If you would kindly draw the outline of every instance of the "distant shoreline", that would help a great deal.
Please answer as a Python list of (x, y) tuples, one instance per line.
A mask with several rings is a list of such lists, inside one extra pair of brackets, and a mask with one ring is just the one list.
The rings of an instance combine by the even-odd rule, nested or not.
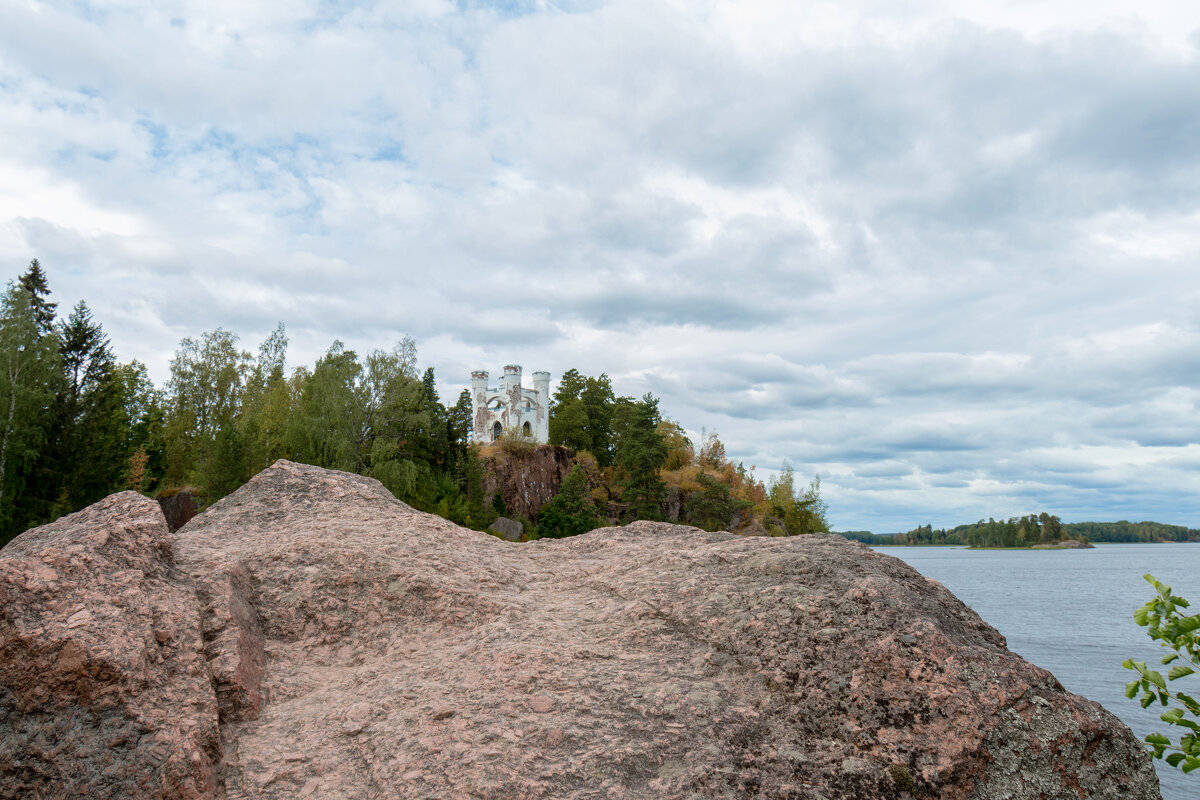
[(1159, 540), (1157, 541), (1147, 541), (1091, 542), (1087, 548), (1051, 545), (1000, 547), (974, 547), (964, 544), (928, 543), (885, 543), (863, 542), (873, 547), (904, 548), (945, 547), (973, 550), (1053, 550), (1092, 549), (1101, 545), (1108, 546), (1156, 544), (1200, 544), (1200, 542), (1193, 540), (1183, 540), (1177, 541)]

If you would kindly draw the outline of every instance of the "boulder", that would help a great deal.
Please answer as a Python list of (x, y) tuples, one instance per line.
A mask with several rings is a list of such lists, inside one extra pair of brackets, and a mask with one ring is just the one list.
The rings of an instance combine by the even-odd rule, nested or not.
[[(1157, 781), (1141, 742), (1101, 706), (1065, 691), (1052, 675), (1009, 652), (1002, 637), (939, 585), (895, 559), (836, 536), (743, 537), (664, 523), (641, 523), (517, 547), (405, 506), (372, 479), (280, 461), (188, 523), (171, 540), (174, 564), (162, 544), (162, 525), (127, 543), (124, 521), (90, 509), (78, 536), (158, 554), (135, 569), (92, 546), (54, 561), (55, 537), (40, 534), (0, 553), (8, 620), (0, 631), (1, 723), (26, 725), (0, 755), (1, 797), (30, 797), (35, 779), (42, 797), (201, 797), (216, 778), (223, 798), (783, 798), (841, 800), (888, 798), (1158, 798)], [(47, 780), (100, 768), (75, 741), (91, 725), (98, 696), (143, 714), (148, 733), (128, 739), (109, 770), (125, 777), (118, 790), (96, 782), (62, 793)], [(152, 614), (141, 637), (122, 633), (158, 607), (120, 586), (170, 597), (184, 585), (192, 588), (192, 623), (177, 618), (181, 655), (139, 658), (160, 637)], [(112, 654), (84, 690), (54, 675), (59, 642), (95, 620)], [(181, 667), (188, 657), (208, 662), (207, 694)], [(9, 662), (39, 653), (47, 682)], [(75, 581), (108, 581), (113, 588), (91, 595)], [(113, 605), (126, 596), (135, 610)]]
[(752, 518), (735, 531), (742, 536), (757, 536), (764, 537), (771, 536), (770, 532), (762, 523)]
[(678, 522), (681, 514), (682, 506), (681, 492), (678, 486), (673, 485), (667, 487), (664, 503), (664, 515), (666, 520), (670, 522)]
[(489, 526), (489, 530), (499, 535), (505, 540), (514, 542), (521, 541), (524, 531), (522, 523), (499, 515), (494, 522)]
[(217, 699), (211, 683), (200, 616), (191, 583), (175, 568), (168, 530), (157, 502), (130, 491), (112, 496), (80, 512), (21, 534), (0, 551), (0, 798), (217, 798), (220, 757)]

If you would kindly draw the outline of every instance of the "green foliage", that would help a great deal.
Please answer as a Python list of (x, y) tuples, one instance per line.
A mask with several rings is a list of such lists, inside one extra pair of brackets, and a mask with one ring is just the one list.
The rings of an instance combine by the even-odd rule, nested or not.
[(999, 548), (1008, 547), (1027, 547), (1039, 544), (1055, 543), (1070, 538), (1088, 541), (1085, 537), (1069, 530), (1070, 526), (1062, 526), (1059, 517), (1043, 512), (1039, 515), (1030, 514), (1022, 517), (1012, 517), (1002, 521), (991, 518), (967, 525), (959, 525), (951, 533), (958, 539), (973, 547)]
[(576, 398), (567, 400), (559, 405), (549, 421), (549, 440), (551, 444), (566, 446), (578, 452), (590, 452), (592, 444), (589, 432), (589, 420), (586, 407), (581, 399)]
[(356, 389), (362, 370), (354, 351), (346, 350), (342, 342), (336, 340), (324, 355), (317, 361), (312, 373), (305, 378), (297, 400), (294, 423), (288, 426), (290, 452), (296, 460), (328, 468), (356, 472), (362, 465), (359, 455), (359, 435), (364, 425), (363, 412)]
[(447, 411), (451, 440), (464, 445), (469, 441), (473, 430), (473, 408), (471, 395), (469, 389), (463, 389), (460, 393), (456, 404)]
[(731, 487), (702, 471), (695, 477), (701, 489), (689, 493), (683, 508), (684, 518), (688, 523), (709, 531), (729, 530), (734, 516), (741, 510), (749, 507), (750, 503), (731, 496)]
[[(233, 491), (279, 457), (375, 476), (402, 501), (480, 530), (504, 510), (502, 494), (495, 493), (497, 510), (485, 506), (480, 451), (468, 445), (473, 421), (470, 391), (462, 391), (451, 409), (441, 403), (433, 368), (418, 373), (416, 344), (408, 336), (390, 351), (373, 350), (363, 358), (336, 340), (315, 365), (286, 372), (288, 338), (282, 323), (263, 341), (254, 357), (238, 348), (238, 335), (220, 328), (180, 342), (165, 389), (156, 389), (142, 363), (117, 364), (103, 330), (85, 303), (79, 303), (65, 321), (57, 322), (45, 272), (37, 261), (4, 294), (0, 310), (0, 543), (30, 525), (46, 522), (124, 488), (159, 493), (187, 485), (215, 500)], [(564, 374), (551, 402), (550, 440), (576, 449), (576, 465), (531, 532), (551, 536), (570, 535), (594, 528), (602, 521), (597, 507), (620, 495), (628, 520), (661, 518), (665, 496), (664, 467), (684, 500), (683, 516), (707, 528), (727, 527), (737, 511), (753, 504), (757, 515), (765, 508), (765, 488), (741, 464), (731, 465), (716, 434), (705, 438), (699, 457), (681, 425), (661, 418), (656, 397), (616, 397), (609, 376), (586, 377), (573, 368)], [(824, 510), (814, 487), (783, 505), (820, 517)], [(528, 438), (509, 434), (498, 444), (507, 457), (524, 458), (535, 446)]]
[(1082, 522), (1065, 524), (1063, 528), (1068, 536), (1094, 542), (1159, 542), (1164, 541), (1187, 542), (1200, 542), (1200, 530), (1150, 521), (1134, 522), (1121, 520), (1116, 522)]
[(219, 328), (203, 334), (199, 340), (184, 338), (170, 364), (171, 378), (168, 384), (168, 416), (165, 432), (166, 442), (167, 480), (175, 486), (204, 475), (219, 431), (230, 425), (241, 410), (244, 388), (244, 379), (249, 369), (250, 354), (237, 349), (238, 336), (233, 333)]
[(33, 295), (19, 285), (10, 285), (0, 300), (0, 542), (6, 541), (26, 527), (32, 516), (22, 504), (33, 469), (53, 428), (52, 408), (61, 379), (57, 339), (52, 332), (43, 332)]
[(584, 377), (576, 369), (569, 369), (562, 377), (552, 397), (550, 417), (550, 443), (571, 447), (578, 452), (585, 451), (592, 453), (602, 467), (613, 463), (615, 451), (614, 416), (619, 403), (613, 392), (609, 377), (603, 373), (596, 378)]
[(1168, 736), (1156, 733), (1147, 736), (1145, 741), (1153, 756), (1187, 773), (1200, 768), (1200, 703), (1193, 696), (1177, 690), (1172, 682), (1194, 676), (1200, 668), (1200, 614), (1187, 615), (1180, 612), (1190, 606), (1186, 599), (1173, 595), (1170, 587), (1148, 574), (1144, 578), (1154, 587), (1157, 596), (1134, 612), (1134, 619), (1137, 624), (1148, 629), (1148, 635), (1171, 652), (1161, 658), (1162, 665), (1173, 665), (1165, 677), (1159, 671), (1148, 668), (1145, 662), (1126, 659), (1122, 667), (1135, 671), (1139, 677), (1126, 685), (1126, 697), (1139, 699), (1144, 709), (1157, 701), (1162, 706), (1172, 706), (1159, 717), (1166, 723), (1184, 729), (1179, 742), (1174, 744)]
[(785, 461), (782, 469), (778, 475), (770, 481), (767, 490), (767, 497), (770, 513), (784, 522), (788, 533), (794, 535), (821, 532), (828, 532), (829, 528), (826, 518), (826, 505), (820, 494), (820, 479), (817, 475), (805, 490), (798, 492), (795, 487), (794, 471), (790, 464)]
[(667, 447), (668, 453), (662, 468), (669, 471), (681, 469), (691, 464), (695, 458), (695, 449), (683, 428), (677, 422), (664, 418), (659, 424), (657, 431)]
[(38, 334), (42, 336), (50, 334), (53, 330), (57, 303), (46, 300), (50, 294), (47, 277), (38, 260), (33, 258), (26, 272), (18, 278), (18, 288), (23, 289), (27, 294)]
[(658, 399), (647, 393), (638, 402), (623, 404), (621, 426), (623, 430), (618, 441), (616, 463), (624, 475), (621, 483), (623, 490), (622, 498), (627, 506), (629, 519), (662, 519), (661, 510), (666, 488), (659, 472), (668, 454), (667, 446), (657, 431), (661, 419), (658, 410)]
[(542, 508), (538, 516), (538, 532), (542, 538), (560, 538), (585, 533), (600, 526), (600, 517), (591, 499), (589, 482), (586, 474), (577, 462), (565, 478), (556, 496)]

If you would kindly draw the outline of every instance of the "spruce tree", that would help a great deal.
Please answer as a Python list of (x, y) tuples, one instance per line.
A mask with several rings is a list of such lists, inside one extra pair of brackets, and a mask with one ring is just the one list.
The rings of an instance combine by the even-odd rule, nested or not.
[(31, 306), (39, 335), (46, 335), (52, 332), (56, 313), (57, 304), (46, 299), (50, 293), (46, 275), (38, 260), (33, 258), (28, 269), (18, 280), (19, 286), (29, 294)]
[(59, 375), (58, 364), (59, 355), (54, 336), (41, 333), (31, 294), (20, 285), (11, 284), (0, 300), (0, 544), (26, 528), (32, 516), (26, 510), (23, 496), (34, 465), (43, 451), (52, 421), (48, 412), (52, 404)]

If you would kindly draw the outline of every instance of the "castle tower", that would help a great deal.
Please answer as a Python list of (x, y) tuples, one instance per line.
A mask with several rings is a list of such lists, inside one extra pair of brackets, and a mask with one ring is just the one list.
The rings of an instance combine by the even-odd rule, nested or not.
[(478, 394), (482, 393), (486, 393), (489, 374), (487, 371), (475, 371), (471, 373), (471, 393), (473, 397)]
[(511, 391), (513, 387), (520, 387), (522, 375), (522, 367), (519, 365), (505, 365), (504, 372), (502, 380), (501, 391), (507, 393)]
[(537, 414), (534, 426), (536, 439), (540, 442), (548, 442), (548, 422), (550, 402), (549, 382), (551, 377), (549, 372), (537, 371), (532, 374), (535, 394), (537, 398)]
[(548, 440), (549, 390), (550, 375), (546, 372), (534, 372), (534, 389), (522, 388), (522, 366), (509, 364), (505, 367), (498, 387), (488, 387), (489, 372), (475, 371), (471, 373), (472, 419), (472, 441), (483, 444), (489, 443), (510, 432), (544, 444)]

